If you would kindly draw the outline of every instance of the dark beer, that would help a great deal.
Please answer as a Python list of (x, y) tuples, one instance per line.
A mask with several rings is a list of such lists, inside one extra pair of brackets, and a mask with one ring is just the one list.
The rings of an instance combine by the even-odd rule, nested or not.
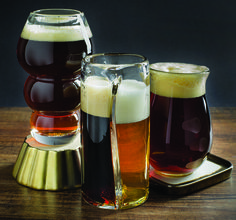
[(28, 19), (21, 34), (17, 47), (17, 56), (20, 64), (30, 75), (25, 82), (24, 91), (25, 100), (29, 107), (34, 110), (31, 119), (31, 134), (37, 139), (41, 134), (47, 145), (46, 136), (55, 136), (70, 135), (79, 130), (79, 119), (77, 111), (80, 105), (80, 88), (79, 84), (81, 61), (84, 55), (93, 53), (92, 36), (89, 26), (78, 25), (67, 25), (76, 18), (68, 14), (61, 17), (54, 14), (50, 15), (37, 13)]
[(205, 95), (194, 98), (172, 98), (161, 96), (151, 93), (151, 106), (150, 115), (151, 119), (150, 128), (150, 163), (157, 171), (173, 174), (173, 173), (180, 174), (191, 173), (200, 165), (210, 149), (209, 148), (211, 139), (210, 135), (211, 135), (210, 119), (208, 109), (205, 103), (206, 103)]
[(115, 195), (114, 178), (113, 171), (112, 158), (110, 136), (110, 118), (104, 117), (94, 116), (81, 111), (81, 121), (83, 125), (82, 136), (82, 144), (84, 147), (84, 182), (82, 188), (83, 194), (88, 202), (96, 201), (101, 204), (106, 204), (115, 205)]
[(110, 124), (111, 102), (112, 98), (111, 85), (108, 81), (102, 79), (102, 77), (89, 77), (81, 86), (81, 116), (82, 138), (81, 138), (84, 156), (84, 162), (83, 166), (84, 170), (83, 185), (82, 184), (83, 195), (86, 201), (94, 205), (101, 206), (105, 204), (108, 206), (115, 206), (115, 194), (114, 179), (111, 147)]
[[(87, 45), (84, 40), (70, 41), (56, 42), (58, 41), (43, 41), (39, 38), (38, 40), (25, 39), (21, 37), (18, 43), (17, 54), (19, 62), (26, 72), (32, 75), (44, 78), (67, 78), (77, 74), (81, 66), (81, 61), (83, 57), (84, 53), (87, 53)], [(89, 41), (92, 46), (92, 41), (90, 37)], [(92, 53), (92, 51), (89, 52)]]
[[(91, 54), (93, 49), (92, 42), (92, 34), (89, 27), (87, 26), (83, 28), (79, 26), (62, 26), (56, 26), (50, 25), (50, 22), (55, 22), (55, 17), (51, 16), (44, 18), (49, 25), (45, 23), (39, 24), (32, 24), (27, 21), (26, 25), (25, 25), (18, 42), (17, 53), (18, 60), (21, 65), (30, 75), (49, 78), (67, 78), (72, 76), (70, 75), (78, 75), (78, 71), (80, 68), (82, 57), (87, 54)], [(63, 19), (56, 21), (62, 23)]]
[(24, 94), (25, 100), (29, 107), (34, 110), (47, 112), (52, 111), (56, 112), (57, 111), (69, 111), (79, 109), (80, 99), (79, 77), (68, 79), (58, 79), (29, 76), (25, 83), (24, 90)]
[(212, 137), (210, 116), (205, 95), (205, 83), (209, 73), (207, 67), (188, 64), (170, 63), (159, 63), (151, 65), (151, 92), (150, 115), (150, 163), (159, 174), (179, 176), (190, 174), (200, 166), (210, 150)]

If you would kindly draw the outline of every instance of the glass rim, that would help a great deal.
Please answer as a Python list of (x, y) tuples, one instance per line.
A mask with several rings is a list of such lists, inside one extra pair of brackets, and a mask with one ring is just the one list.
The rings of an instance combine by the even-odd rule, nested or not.
[[(89, 65), (96, 65), (113, 66), (126, 66), (142, 64), (149, 64), (148, 58), (144, 56), (139, 54), (129, 53), (120, 53), (112, 52), (110, 53), (100, 53), (88, 55), (83, 58), (84, 62), (89, 63)], [(140, 62), (130, 62), (118, 64), (110, 63), (95, 62), (91, 61), (92, 58), (99, 57), (104, 57), (107, 56), (125, 56), (136, 57), (141, 58)]]
[[(152, 71), (168, 74), (172, 75), (170, 74), (177, 75), (175, 74), (181, 75), (179, 74), (184, 75), (188, 75), (199, 74), (208, 75), (210, 73), (210, 69), (207, 66), (195, 64), (188, 63), (176, 62), (156, 62), (158, 63), (154, 63), (150, 64), (150, 70), (154, 70)], [(172, 64), (183, 65), (199, 67), (199, 71), (189, 72), (183, 72), (185, 71), (181, 72), (167, 71), (159, 69), (158, 69), (152, 66), (156, 65), (157, 64)], [(203, 69), (200, 69), (201, 68)]]
[[(73, 9), (57, 8), (49, 8), (47, 9), (39, 9), (31, 12), (30, 14), (33, 15), (48, 17), (52, 16), (63, 17), (76, 16), (84, 13), (78, 10)], [(50, 12), (52, 13), (49, 13)]]

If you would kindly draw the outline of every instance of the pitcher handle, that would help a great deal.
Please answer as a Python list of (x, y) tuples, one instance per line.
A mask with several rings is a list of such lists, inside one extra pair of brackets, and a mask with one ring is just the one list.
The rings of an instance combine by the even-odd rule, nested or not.
[(113, 166), (114, 180), (115, 192), (116, 198), (115, 205), (115, 209), (120, 209), (123, 203), (122, 188), (122, 183), (120, 167), (119, 155), (119, 151), (117, 138), (116, 127), (116, 96), (118, 88), (119, 85), (121, 81), (121, 77), (117, 77), (112, 83), (112, 104), (111, 123), (111, 127), (110, 131), (111, 135), (111, 146), (112, 158)]

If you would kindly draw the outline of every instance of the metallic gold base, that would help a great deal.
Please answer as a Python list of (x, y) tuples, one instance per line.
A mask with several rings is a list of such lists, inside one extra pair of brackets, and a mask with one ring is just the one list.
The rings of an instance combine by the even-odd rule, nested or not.
[(13, 176), (19, 184), (35, 189), (40, 190), (49, 190), (56, 191), (68, 189), (76, 188), (81, 186), (81, 152), (80, 135), (78, 134), (76, 138), (71, 142), (65, 145), (61, 146), (56, 145), (52, 146), (41, 144), (34, 139), (31, 135), (27, 136), (23, 144), (13, 169)]

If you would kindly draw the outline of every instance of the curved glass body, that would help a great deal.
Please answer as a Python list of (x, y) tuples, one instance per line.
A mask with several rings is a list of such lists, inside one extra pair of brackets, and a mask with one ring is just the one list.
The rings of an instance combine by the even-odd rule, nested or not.
[(84, 157), (84, 162), (83, 166), (84, 170), (82, 189), (84, 199), (89, 203), (101, 208), (114, 209), (126, 209), (140, 205), (146, 201), (149, 193), (149, 140), (150, 90), (148, 61), (143, 57), (138, 55), (118, 54), (102, 54), (98, 55), (92, 55), (85, 58), (82, 65), (81, 96), (81, 112), (82, 142)]
[[(74, 114), (74, 118), (79, 118), (78, 111), (80, 104), (80, 88), (79, 84), (81, 61), (84, 56), (93, 52), (92, 38), (92, 34), (85, 17), (83, 13), (76, 10), (66, 9), (44, 9), (30, 13), (19, 39), (17, 47), (17, 56), (20, 64), (26, 72), (30, 74), (25, 83), (24, 90), (24, 96), (27, 104), (34, 112), (34, 117), (31, 117), (32, 135), (38, 140), (47, 144), (51, 143), (47, 138), (51, 136), (58, 137), (58, 141), (54, 144), (60, 144), (60, 139), (68, 135), (75, 134), (79, 128), (79, 123), (75, 127), (73, 119), (73, 126), (74, 130), (68, 130), (66, 125), (70, 124), (71, 116), (66, 119), (66, 115)], [(55, 120), (60, 115), (64, 120)], [(48, 126), (47, 133), (45, 127), (41, 127), (43, 124)], [(43, 138), (38, 139), (39, 135)], [(38, 121), (40, 117), (40, 124)]]
[(212, 137), (212, 133), (210, 115), (205, 94), (205, 85), (209, 72), (207, 67), (189, 64), (175, 63), (157, 63), (150, 65), (151, 79), (151, 92), (150, 115), (150, 163), (156, 172), (164, 175), (179, 176), (187, 175), (191, 173), (200, 166), (211, 148)]

